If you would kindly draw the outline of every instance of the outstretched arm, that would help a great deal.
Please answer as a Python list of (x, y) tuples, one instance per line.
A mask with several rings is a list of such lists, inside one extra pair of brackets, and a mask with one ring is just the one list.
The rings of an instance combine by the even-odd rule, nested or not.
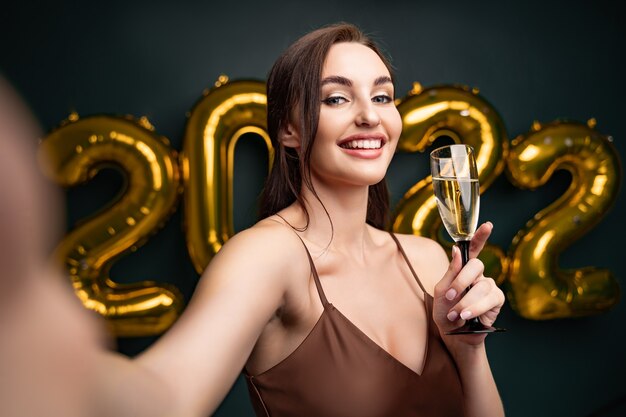
[(186, 416), (176, 412), (171, 390), (165, 382), (150, 370), (142, 366), (123, 355), (107, 351), (103, 349), (95, 354), (93, 361), (95, 365), (89, 380), (92, 384), (88, 402), (90, 410), (88, 414), (81, 414), (96, 417), (107, 417), (111, 416), (124, 417), (155, 417)]
[(188, 307), (177, 323), (156, 343), (136, 359), (137, 364), (164, 381), (172, 394), (175, 415), (200, 416), (211, 414), (227, 393), (243, 367), (264, 327), (283, 303), (289, 277), (302, 272), (295, 270), (302, 265), (290, 261), (289, 249), (293, 251), (295, 235), (286, 229), (258, 225), (251, 229), (243, 232), (231, 239), (212, 261), (204, 273)]

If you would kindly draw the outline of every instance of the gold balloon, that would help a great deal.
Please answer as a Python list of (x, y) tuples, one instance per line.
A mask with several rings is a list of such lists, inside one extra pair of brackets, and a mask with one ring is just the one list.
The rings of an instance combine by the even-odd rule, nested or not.
[(507, 163), (511, 182), (520, 187), (534, 189), (545, 184), (556, 170), (565, 169), (571, 173), (572, 181), (567, 191), (556, 201), (535, 215), (515, 237), (509, 251), (510, 267), (508, 275), (508, 297), (513, 308), (524, 318), (540, 320), (591, 315), (601, 313), (616, 304), (619, 299), (619, 286), (610, 271), (591, 267), (569, 270), (563, 270), (558, 267), (558, 256), (570, 244), (578, 239), (598, 223), (614, 202), (620, 186), (621, 170), (617, 152), (606, 138), (588, 126), (576, 123), (555, 122), (545, 126), (537, 123), (530, 133), (513, 141)]
[[(451, 86), (443, 86), (424, 89), (416, 82), (412, 91), (399, 103), (398, 107), (403, 123), (403, 132), (398, 145), (398, 151), (411, 152), (423, 152), (431, 146), (435, 140), (442, 136), (449, 136), (454, 142), (471, 145), (475, 149), (481, 194), (485, 191), (502, 172), (508, 150), (507, 137), (502, 119), (491, 105), (478, 95), (478, 90)], [(429, 176), (414, 185), (404, 196), (396, 209), (393, 231), (425, 236), (438, 240), (445, 246), (452, 246), (443, 237), (441, 230), (442, 222), (438, 212), (432, 188), (432, 178)], [(480, 258), (485, 263), (486, 273), (501, 283), (507, 268), (507, 261), (504, 251), (495, 245), (487, 245), (481, 253)]]
[(62, 186), (70, 187), (89, 181), (104, 164), (119, 168), (125, 177), (127, 185), (123, 194), (105, 209), (83, 222), (66, 236), (57, 248), (57, 255), (64, 263), (70, 275), (76, 292), (84, 305), (105, 317), (113, 333), (118, 336), (143, 336), (160, 334), (174, 322), (182, 308), (183, 300), (177, 289), (172, 286), (148, 281), (125, 285), (113, 282), (108, 274), (113, 262), (123, 255), (136, 250), (158, 229), (175, 209), (180, 187), (180, 178), (176, 156), (164, 138), (155, 135), (145, 117), (138, 122), (129, 117), (125, 118), (103, 115), (80, 118), (74, 113), (68, 120), (44, 139), (40, 146), (40, 157), (44, 160), (42, 165), (47, 174)]
[(224, 244), (234, 233), (232, 217), (234, 152), (238, 140), (246, 133), (255, 133), (263, 139), (267, 146), (269, 154), (269, 165), (271, 166), (274, 152), (266, 128), (267, 101), (264, 83), (259, 81), (242, 81), (228, 82), (227, 77), (222, 76), (215, 85), (194, 107), (187, 122), (181, 161), (185, 191), (185, 225), (188, 250), (196, 270), (200, 273)]

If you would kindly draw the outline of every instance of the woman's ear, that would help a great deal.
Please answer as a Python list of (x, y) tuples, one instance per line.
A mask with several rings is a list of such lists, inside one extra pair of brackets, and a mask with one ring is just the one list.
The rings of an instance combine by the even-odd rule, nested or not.
[(286, 147), (296, 148), (300, 148), (301, 144), (300, 137), (298, 131), (294, 125), (290, 122), (280, 128), (279, 132), (279, 136), (278, 138), (280, 143), (281, 143)]

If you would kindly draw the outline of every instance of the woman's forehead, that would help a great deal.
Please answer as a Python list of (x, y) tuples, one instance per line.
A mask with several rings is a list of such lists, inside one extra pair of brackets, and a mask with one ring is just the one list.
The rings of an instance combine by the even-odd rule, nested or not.
[(322, 79), (331, 76), (341, 76), (350, 79), (365, 80), (370, 79), (372, 81), (384, 75), (389, 76), (390, 74), (388, 69), (377, 53), (367, 46), (354, 42), (344, 42), (332, 45), (328, 52), (322, 71)]

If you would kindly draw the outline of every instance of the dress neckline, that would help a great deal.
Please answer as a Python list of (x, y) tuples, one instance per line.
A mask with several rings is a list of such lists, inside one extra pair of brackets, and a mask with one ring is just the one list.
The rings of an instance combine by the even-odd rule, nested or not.
[[(393, 355), (368, 335), (356, 325), (338, 309), (329, 302), (329, 307), (341, 317), (357, 335), (363, 338), (365, 342), (377, 350), (378, 350), (386, 357), (396, 364), (399, 365), (418, 378), (423, 375), (427, 365), (428, 355), (430, 348), (430, 343), (431, 339), (430, 334), (431, 327), (429, 309), (425, 300), (424, 303), (426, 314), (426, 319), (427, 325), (426, 334), (426, 338), (423, 357), (421, 368), (419, 372), (409, 367)], [(425, 293), (425, 297), (430, 296)]]
[[(286, 357), (263, 372), (256, 374), (251, 374), (244, 368), (245, 375), (249, 378), (261, 378), (279, 368), (285, 366), (296, 356), (298, 351), (304, 349), (310, 339), (314, 337), (324, 320), (333, 320), (333, 312), (338, 317), (360, 338), (371, 347), (380, 352), (393, 363), (411, 374), (417, 378), (421, 378), (425, 371), (427, 366), (430, 348), (431, 337), (430, 336), (431, 325), (430, 320), (430, 309), (425, 299), (424, 302), (427, 318), (427, 325), (426, 340), (421, 370), (419, 373), (402, 362), (385, 349), (364, 332), (357, 326), (337, 308), (331, 303), (326, 303), (320, 316), (311, 330), (297, 347)], [(425, 293), (425, 297), (431, 297), (429, 294)]]
[[(415, 377), (420, 378), (426, 369), (431, 339), (430, 335), (431, 329), (431, 320), (432, 296), (427, 293), (412, 266), (406, 254), (395, 235), (390, 233), (410, 270), (422, 291), (424, 295), (423, 301), (426, 315), (426, 338), (423, 359), (421, 369), (419, 372), (411, 368), (398, 359), (363, 331), (330, 302), (327, 299), (311, 255), (304, 241), (298, 236), (303, 244), (309, 260), (313, 277), (323, 306), (323, 310), (313, 327), (296, 348), (280, 361), (266, 370), (256, 375), (252, 375), (244, 368), (245, 375), (250, 378), (258, 378), (271, 372), (275, 369), (284, 366), (307, 344), (307, 342), (316, 332), (323, 320), (327, 318), (332, 319), (329, 312), (336, 312), (336, 315), (343, 320), (354, 333), (370, 346), (376, 350), (380, 351), (383, 355), (394, 363), (409, 372)], [(428, 301), (430, 301), (430, 307)]]

